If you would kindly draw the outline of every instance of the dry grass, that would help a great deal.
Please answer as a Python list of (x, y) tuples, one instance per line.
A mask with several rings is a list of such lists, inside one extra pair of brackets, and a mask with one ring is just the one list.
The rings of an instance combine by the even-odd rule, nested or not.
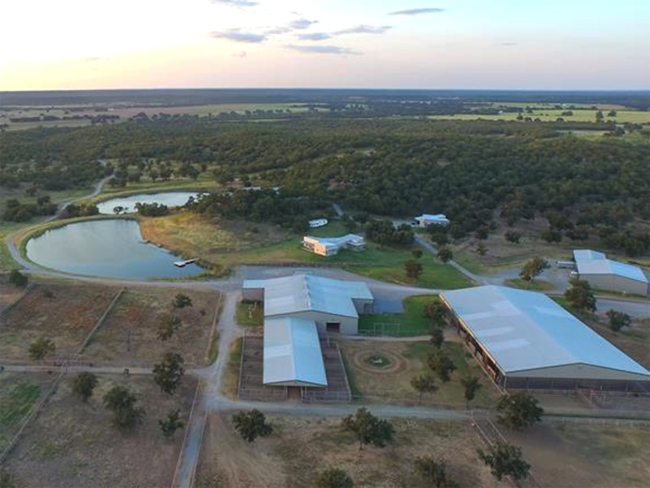
[(608, 321), (603, 310), (596, 315), (598, 321), (587, 319), (582, 320), (592, 329), (645, 367), (650, 369), (650, 356), (649, 352), (650, 340), (650, 319), (634, 319), (631, 327), (615, 332), (607, 325)]
[[(418, 404), (419, 396), (410, 384), (412, 378), (422, 373), (431, 372), (426, 363), (427, 357), (433, 347), (427, 342), (399, 342), (361, 341), (356, 340), (341, 342), (341, 348), (345, 361), (351, 388), (354, 395), (361, 395), (373, 401), (401, 404)], [(480, 378), (483, 386), (472, 403), (475, 406), (492, 406), (498, 397), (496, 389), (461, 343), (448, 341), (442, 346), (450, 356), (457, 368), (449, 382), (435, 381), (439, 389), (433, 394), (425, 394), (422, 398), (422, 402), (461, 407), (465, 406), (462, 386), (459, 381), (464, 375), (469, 373)], [(391, 363), (387, 368), (374, 368), (365, 362), (366, 358), (377, 355), (387, 357)], [(448, 332), (448, 338), (455, 341), (455, 334)]]
[[(37, 488), (78, 487), (155, 487), (170, 486), (183, 438), (183, 429), (179, 430), (171, 440), (164, 439), (157, 420), (164, 418), (170, 410), (181, 409), (181, 419), (187, 420), (196, 385), (196, 381), (186, 377), (174, 396), (164, 395), (149, 377), (101, 376), (93, 396), (86, 405), (71, 392), (72, 375), (65, 379), (39, 416), (32, 421), (6, 462), (5, 469), (16, 477), (16, 486)], [(102, 396), (115, 384), (123, 384), (133, 391), (146, 411), (143, 423), (130, 432), (121, 431), (112, 424), (112, 415), (102, 404)]]
[[(219, 301), (219, 295), (215, 292), (203, 292), (169, 289), (151, 289), (133, 288), (125, 291), (103, 325), (96, 334), (83, 356), (94, 360), (116, 362), (125, 365), (151, 365), (160, 360), (163, 354), (170, 350), (181, 354), (187, 365), (202, 365), (207, 363), (206, 355), (214, 313)], [(164, 342), (157, 337), (157, 329), (163, 315), (171, 313), (181, 318), (182, 325), (172, 338)], [(175, 310), (171, 305), (174, 297), (180, 292), (192, 298), (193, 306)]]
[(463, 487), (486, 487), (507, 486), (497, 482), (477, 458), (476, 449), (483, 446), (469, 423), (450, 421), (437, 421), (396, 419), (392, 421), (396, 430), (394, 443), (384, 448), (367, 447), (360, 451), (357, 443), (351, 435), (340, 430), (340, 418), (269, 417), (275, 431), (270, 437), (257, 440), (253, 445), (245, 443), (234, 431), (229, 417), (213, 414), (209, 419), (197, 476), (197, 488), (234, 487), (311, 487), (319, 471), (331, 466), (342, 468), (353, 478), (356, 487), (406, 487), (411, 488), (427, 486), (414, 474), (413, 461), (418, 456), (431, 455), (448, 463), (450, 475)]
[(223, 380), (222, 392), (230, 399), (237, 399), (238, 395), (239, 381), (239, 375), (240, 371), (243, 340), (242, 338), (237, 338), (230, 346), (229, 357)]
[(165, 217), (141, 219), (140, 224), (142, 234), (145, 239), (162, 245), (166, 248), (173, 251), (180, 251), (185, 255), (200, 256), (208, 261), (219, 260), (219, 254), (242, 251), (261, 244), (267, 244), (286, 239), (286, 234), (271, 225), (250, 223), (239, 221), (223, 221), (192, 213), (181, 211)]
[(23, 293), (24, 289), (19, 288), (12, 286), (8, 284), (0, 283), (0, 312), (9, 305), (15, 302), (20, 296)]
[(33, 287), (23, 299), (3, 317), (0, 329), (0, 358), (25, 360), (29, 358), (28, 351), (30, 344), (39, 337), (49, 338), (56, 344), (56, 356), (63, 356), (75, 353), (106, 309), (117, 292), (117, 288), (109, 287), (49, 284), (44, 286), (40, 284)]
[(647, 428), (635, 426), (636, 427), (577, 424), (564, 424), (545, 423), (535, 426), (522, 433), (505, 433), (510, 441), (522, 447), (525, 459), (532, 464), (534, 475), (542, 485), (563, 488), (601, 487), (605, 488), (618, 487), (624, 488), (647, 487), (650, 476), (650, 445)]

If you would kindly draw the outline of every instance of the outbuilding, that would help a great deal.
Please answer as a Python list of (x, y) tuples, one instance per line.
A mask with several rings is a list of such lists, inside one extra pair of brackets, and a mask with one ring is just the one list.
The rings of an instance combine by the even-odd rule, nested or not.
[(449, 310), (452, 323), (457, 327), (467, 346), (494, 381), (506, 389), (541, 389), (564, 390), (588, 389), (593, 390), (650, 393), (650, 372), (544, 294), (491, 285), (441, 293), (440, 297)]
[(623, 293), (647, 296), (649, 292), (649, 279), (640, 267), (609, 259), (604, 253), (590, 250), (574, 250), (573, 252), (578, 278), (588, 282), (593, 288)]
[(347, 249), (357, 251), (365, 249), (365, 241), (364, 237), (354, 234), (349, 234), (340, 237), (318, 238), (320, 237), (305, 236), (303, 239), (303, 246), (306, 250), (325, 257), (336, 255), (341, 249)]
[(434, 214), (436, 215), (428, 214), (424, 214), (414, 218), (415, 221), (419, 227), (425, 228), (431, 225), (449, 226), (450, 220), (443, 214)]

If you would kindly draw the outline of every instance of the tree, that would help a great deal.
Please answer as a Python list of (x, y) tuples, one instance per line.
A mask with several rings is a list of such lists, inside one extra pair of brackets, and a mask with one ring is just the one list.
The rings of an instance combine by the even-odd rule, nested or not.
[(429, 342), (436, 348), (440, 348), (444, 342), (444, 333), (442, 328), (439, 324), (434, 324), (431, 328), (430, 333), (431, 337)]
[(424, 252), (420, 249), (413, 249), (411, 252), (412, 256), (416, 259), (420, 259), (422, 257), (423, 253)]
[(173, 302), (173, 307), (175, 308), (179, 308), (192, 307), (193, 305), (192, 299), (188, 296), (183, 294), (177, 294), (174, 299)]
[(353, 488), (354, 484), (352, 479), (344, 470), (337, 468), (328, 468), (318, 473), (315, 483), (315, 488)]
[(497, 405), (498, 417), (498, 421), (504, 425), (516, 431), (521, 431), (535, 423), (541, 421), (544, 412), (543, 408), (538, 405), (538, 401), (530, 394), (522, 391), (502, 396)]
[(418, 262), (413, 259), (408, 259), (404, 265), (407, 277), (414, 280), (418, 279), (421, 274), (423, 270), (422, 264)]
[(389, 421), (375, 417), (364, 407), (358, 409), (354, 415), (350, 415), (344, 418), (342, 422), (342, 426), (344, 430), (354, 433), (359, 443), (359, 451), (366, 445), (371, 444), (377, 447), (383, 448), (388, 442), (392, 441), (394, 430), (393, 426)]
[(483, 241), (479, 241), (479, 242), (476, 247), (475, 252), (480, 256), (484, 256), (487, 254), (488, 250)]
[(435, 372), (439, 379), (444, 382), (450, 381), (452, 373), (456, 370), (456, 367), (445, 351), (441, 348), (439, 348), (430, 353), (427, 360), (427, 363), (431, 370)]
[(235, 428), (243, 439), (250, 443), (254, 441), (258, 437), (264, 437), (268, 436), (272, 433), (273, 429), (272, 425), (268, 424), (263, 413), (256, 409), (247, 412), (241, 411), (234, 415), (233, 416), (233, 421), (235, 425)]
[(44, 359), (47, 355), (52, 354), (56, 351), (56, 347), (54, 343), (49, 339), (43, 338), (45, 337), (40, 337), (30, 345), (29, 350), (29, 354), (30, 358), (37, 361)]
[(435, 383), (435, 378), (430, 374), (423, 373), (417, 376), (412, 377), (410, 382), (412, 387), (419, 393), (419, 402), (421, 402), (422, 397), (423, 393), (435, 393), (438, 389)]
[(164, 342), (170, 339), (174, 334), (182, 325), (180, 318), (174, 315), (170, 314), (163, 315), (157, 328), (157, 335), (160, 340)]
[(29, 282), (28, 277), (22, 274), (23, 273), (15, 269), (10, 272), (9, 277), (9, 283), (13, 286), (20, 288), (25, 288)]
[(103, 399), (105, 406), (114, 413), (114, 417), (113, 422), (119, 427), (127, 429), (131, 428), (142, 421), (142, 416), (145, 414), (143, 409), (135, 406), (137, 402), (137, 398), (125, 386), (116, 385), (107, 392)]
[(528, 475), (530, 469), (530, 465), (522, 459), (522, 452), (520, 448), (503, 442), (498, 442), (489, 448), (487, 452), (478, 449), (479, 458), (491, 469), (491, 473), (500, 481), (506, 476), (510, 476), (517, 481), (525, 479)]
[(505, 240), (509, 242), (515, 244), (519, 244), (522, 237), (520, 233), (513, 231), (507, 231), (505, 234)]
[(440, 488), (452, 488), (458, 485), (451, 479), (447, 473), (447, 467), (444, 461), (437, 461), (433, 458), (429, 456), (424, 456), (422, 457), (417, 457), (414, 462), (415, 471), (427, 484), (429, 486)]
[(433, 324), (444, 325), (446, 320), (447, 313), (447, 309), (444, 304), (438, 301), (430, 301), (425, 304), (424, 309), (424, 313), (425, 317), (429, 318)]
[(609, 320), (610, 328), (615, 332), (619, 332), (622, 328), (631, 326), (632, 318), (628, 314), (611, 309), (606, 314)]
[(534, 257), (525, 263), (521, 270), (519, 274), (520, 278), (526, 281), (532, 282), (538, 276), (546, 269), (550, 267), (549, 263), (545, 259), (538, 257)]
[(470, 375), (461, 378), (461, 383), (464, 389), (464, 395), (466, 402), (466, 408), (469, 409), (469, 405), (471, 401), (475, 398), (476, 393), (482, 388), (482, 386), (478, 377)]
[(568, 303), (572, 306), (580, 310), (585, 310), (593, 312), (596, 311), (596, 299), (591, 288), (590, 284), (586, 281), (575, 279), (570, 280), (571, 288), (565, 291), (564, 296)]
[(166, 438), (172, 437), (176, 430), (183, 428), (184, 424), (180, 419), (180, 411), (178, 408), (177, 410), (169, 411), (166, 419), (162, 420), (157, 420), (160, 426), (163, 434)]
[(552, 227), (548, 227), (541, 232), (540, 237), (544, 240), (549, 243), (558, 243), (562, 241), (562, 232)]
[(443, 246), (438, 249), (437, 256), (443, 263), (447, 263), (453, 259), (453, 254), (452, 250), (447, 247)]
[(87, 402), (92, 395), (95, 388), (97, 384), (97, 378), (95, 374), (88, 372), (80, 372), (75, 378), (73, 384), (73, 392), (77, 394), (82, 398), (83, 402)]
[(163, 361), (159, 364), (154, 365), (153, 371), (154, 377), (154, 381), (160, 386), (161, 390), (169, 395), (173, 394), (180, 382), (184, 373), (183, 364), (183, 359), (178, 353), (168, 352), (163, 356)]

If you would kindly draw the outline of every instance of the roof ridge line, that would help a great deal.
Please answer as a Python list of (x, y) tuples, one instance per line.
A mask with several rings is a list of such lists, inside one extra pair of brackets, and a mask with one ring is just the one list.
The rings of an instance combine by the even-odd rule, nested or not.
[(312, 306), (312, 299), (309, 288), (308, 284), (308, 280), (309, 276), (305, 274), (304, 276), (303, 274), (304, 282), (303, 282), (305, 289), (305, 291), (307, 299), (308, 311), (311, 311), (313, 307)]

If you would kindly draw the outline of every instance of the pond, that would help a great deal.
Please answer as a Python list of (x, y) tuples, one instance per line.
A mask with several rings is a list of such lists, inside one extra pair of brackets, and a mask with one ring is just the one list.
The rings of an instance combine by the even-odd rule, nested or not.
[(178, 191), (174, 192), (163, 192), (151, 194), (139, 194), (114, 198), (97, 203), (100, 214), (114, 214), (114, 208), (119, 206), (125, 208), (126, 212), (136, 212), (135, 207), (136, 203), (144, 203), (149, 204), (156, 203), (165, 205), (169, 207), (177, 207), (185, 205), (190, 197), (198, 197), (202, 193), (194, 192), (183, 192)]
[(39, 236), (29, 240), (26, 247), (27, 257), (36, 264), (55, 270), (79, 275), (118, 278), (180, 278), (200, 274), (205, 270), (195, 264), (189, 264), (182, 268), (177, 267), (172, 264), (181, 259), (161, 248), (143, 241), (138, 223), (134, 220), (118, 219), (108, 219), (73, 223), (50, 230)]

